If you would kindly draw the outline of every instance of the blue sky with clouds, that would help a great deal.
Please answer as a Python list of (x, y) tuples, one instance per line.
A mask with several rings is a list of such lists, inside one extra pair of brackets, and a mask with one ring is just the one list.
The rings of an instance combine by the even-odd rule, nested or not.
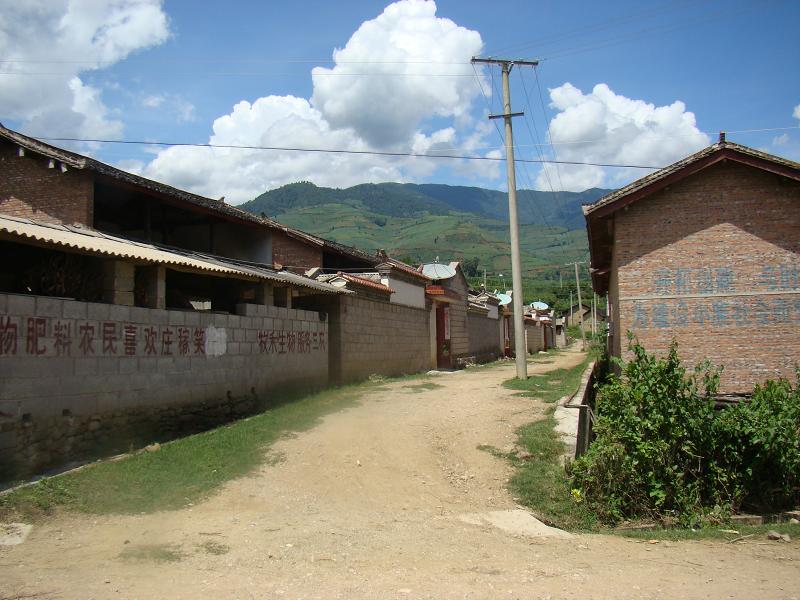
[[(796, 33), (800, 4), (794, 1), (686, 0), (643, 2), (485, 2), (460, 0), (379, 2), (211, 2), (140, 0), (0, 0), (0, 121), (35, 136), (203, 143), (502, 157), (501, 136), (485, 115), (500, 111), (499, 71), (473, 68), (468, 59), (475, 54), (542, 59), (537, 70), (517, 68), (512, 73), (513, 108), (527, 113), (514, 123), (518, 158), (663, 166), (713, 141), (720, 128), (731, 132), (730, 139), (796, 160), (800, 159), (800, 37)], [(368, 181), (438, 182), (504, 188), (503, 162), (233, 149), (77, 143), (71, 146), (113, 164), (196, 192), (242, 202), (270, 188), (301, 179), (338, 188)], [(587, 166), (542, 167), (531, 163), (519, 166), (517, 186), (576, 190), (620, 185), (648, 171)]]

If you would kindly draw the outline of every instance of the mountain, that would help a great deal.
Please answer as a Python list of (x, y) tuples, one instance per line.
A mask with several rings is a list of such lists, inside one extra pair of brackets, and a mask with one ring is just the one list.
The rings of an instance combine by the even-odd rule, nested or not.
[[(384, 248), (393, 256), (412, 262), (431, 261), (438, 256), (443, 260), (469, 260), (471, 274), (476, 276), (486, 270), (495, 277), (489, 281), (490, 287), (502, 288), (507, 283), (510, 268), (507, 193), (483, 188), (432, 184), (363, 184), (344, 189), (323, 188), (308, 182), (299, 182), (266, 192), (239, 207), (257, 214), (262, 213), (286, 225), (371, 252)], [(588, 246), (581, 204), (593, 202), (610, 191), (601, 189), (592, 189), (579, 193), (518, 190), (521, 255), (526, 298), (551, 300), (562, 291), (568, 295), (568, 290), (560, 285), (559, 272), (564, 263), (573, 260), (585, 261)]]
[[(470, 213), (502, 221), (508, 221), (507, 193), (483, 188), (434, 184), (401, 184), (397, 183), (363, 184), (344, 189), (318, 187), (311, 182), (299, 182), (268, 191), (240, 207), (255, 213), (264, 213), (278, 221), (282, 215), (307, 207), (325, 205), (343, 205), (367, 210), (376, 214), (392, 217), (403, 217), (429, 215), (446, 215), (454, 211)], [(591, 203), (611, 190), (594, 188), (581, 192), (548, 192), (532, 190), (518, 190), (519, 223), (562, 227), (569, 230), (584, 228), (581, 204)]]

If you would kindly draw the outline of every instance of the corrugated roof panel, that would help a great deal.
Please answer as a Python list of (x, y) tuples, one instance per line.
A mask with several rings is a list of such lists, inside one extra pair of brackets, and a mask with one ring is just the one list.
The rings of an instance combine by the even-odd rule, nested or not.
[(165, 249), (149, 244), (118, 237), (113, 235), (86, 228), (37, 222), (27, 219), (0, 215), (0, 232), (48, 244), (85, 251), (90, 253), (176, 266), (207, 272), (286, 283), (327, 293), (342, 293), (342, 291), (332, 286), (293, 274), (273, 271), (263, 267), (232, 262), (220, 257), (175, 249)]

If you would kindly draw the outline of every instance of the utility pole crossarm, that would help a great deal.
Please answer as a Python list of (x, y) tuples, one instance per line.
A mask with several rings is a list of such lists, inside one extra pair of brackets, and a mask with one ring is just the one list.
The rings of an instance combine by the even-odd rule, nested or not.
[(511, 59), (498, 59), (491, 57), (484, 58), (476, 57), (471, 58), (471, 63), (490, 64), (501, 64), (525, 66), (539, 66), (539, 60), (525, 60), (521, 59), (517, 60)]

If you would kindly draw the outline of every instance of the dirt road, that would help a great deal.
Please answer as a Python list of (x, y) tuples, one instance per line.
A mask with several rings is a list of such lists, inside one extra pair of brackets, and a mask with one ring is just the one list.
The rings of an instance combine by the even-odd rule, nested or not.
[[(511, 366), (438, 376), (436, 389), (421, 389), (418, 381), (394, 382), (367, 396), (360, 405), (329, 416), (318, 427), (275, 445), (270, 463), (251, 476), (232, 481), (207, 502), (180, 511), (136, 516), (88, 516), (65, 514), (37, 526), (24, 544), (0, 550), (0, 599), (24, 593), (59, 599), (264, 598), (791, 598), (800, 599), (800, 545), (753, 540), (730, 545), (723, 542), (663, 542), (653, 544), (611, 536), (583, 535), (560, 539), (527, 535), (514, 520), (520, 513), (502, 513), (506, 529), (488, 523), (488, 513), (517, 509), (505, 486), (509, 466), (476, 447), (481, 444), (511, 449), (515, 428), (538, 417), (545, 406), (501, 388), (501, 382), (514, 374)], [(533, 372), (578, 364), (582, 356), (573, 350), (532, 368)]]

